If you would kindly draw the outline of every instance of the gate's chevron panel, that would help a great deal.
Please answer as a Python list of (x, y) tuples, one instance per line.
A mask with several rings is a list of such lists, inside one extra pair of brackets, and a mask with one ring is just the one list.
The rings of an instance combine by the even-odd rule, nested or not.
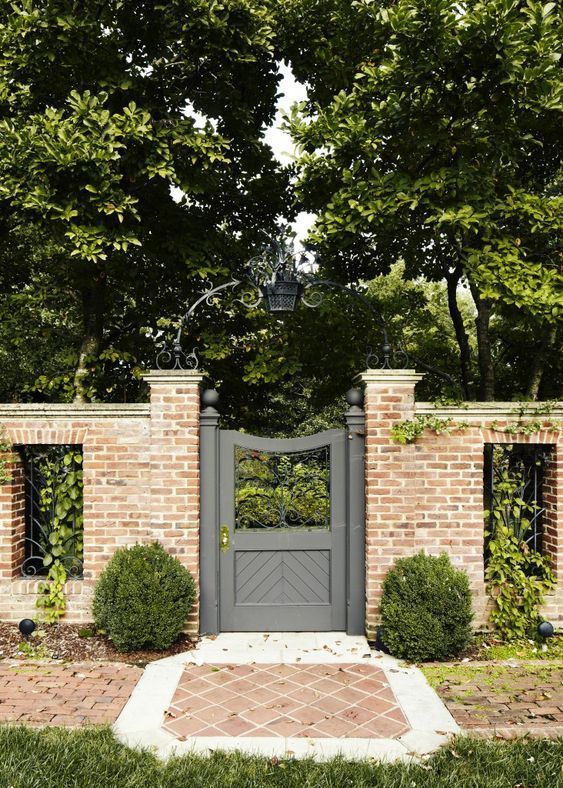
[(265, 551), (235, 551), (235, 604), (262, 604), (266, 605), (285, 604), (330, 604), (330, 550), (323, 550)]

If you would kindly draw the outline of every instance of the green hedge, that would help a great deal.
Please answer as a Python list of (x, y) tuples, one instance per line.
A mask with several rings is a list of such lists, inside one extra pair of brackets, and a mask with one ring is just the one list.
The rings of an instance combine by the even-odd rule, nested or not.
[(95, 589), (93, 604), (93, 612), (96, 626), (108, 634), (118, 650), (126, 652), (148, 648), (165, 649), (172, 645), (182, 630), (189, 612), (195, 600), (195, 585), (191, 575), (176, 558), (169, 555), (158, 542), (146, 545), (137, 545), (117, 550), (100, 577)]
[(458, 655), (470, 643), (472, 614), (471, 597), (468, 577), (464, 572), (453, 567), (448, 556), (444, 553), (437, 557), (426, 555), (422, 552), (414, 556), (399, 559), (384, 580), (381, 606), (382, 626), (382, 640), (392, 655), (412, 661), (441, 660)]

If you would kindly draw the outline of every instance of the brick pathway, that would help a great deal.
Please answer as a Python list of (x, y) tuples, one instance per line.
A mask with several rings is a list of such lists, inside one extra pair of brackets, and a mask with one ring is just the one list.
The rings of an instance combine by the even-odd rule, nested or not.
[(381, 669), (369, 664), (252, 664), (190, 665), (184, 670), (163, 727), (181, 740), (188, 737), (233, 736), (251, 737), (374, 738), (394, 738), (409, 730), (409, 726)]
[(114, 722), (128, 699), (143, 671), (139, 668), (116, 664), (92, 665), (59, 665), (49, 664), (0, 664), (0, 722), (73, 726)]
[(444, 671), (444, 677), (437, 690), (460, 727), (473, 734), (508, 737), (520, 736), (525, 734), (555, 736), (563, 735), (563, 664), (543, 664), (506, 666), (496, 664), (452, 666), (451, 671), (446, 667), (439, 669)]

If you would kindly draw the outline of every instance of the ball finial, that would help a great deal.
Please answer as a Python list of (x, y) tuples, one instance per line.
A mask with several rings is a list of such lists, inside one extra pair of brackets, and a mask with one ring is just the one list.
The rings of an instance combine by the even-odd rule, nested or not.
[(209, 407), (216, 408), (219, 402), (219, 393), (214, 389), (205, 389), (201, 395), (201, 402), (203, 407), (205, 408)]
[(350, 406), (354, 406), (361, 407), (363, 403), (364, 397), (364, 393), (362, 389), (358, 388), (350, 388), (346, 393), (346, 401)]

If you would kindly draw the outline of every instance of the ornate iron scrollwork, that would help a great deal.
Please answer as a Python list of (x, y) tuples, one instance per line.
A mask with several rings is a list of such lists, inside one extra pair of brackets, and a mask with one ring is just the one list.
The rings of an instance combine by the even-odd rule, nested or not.
[[(210, 304), (214, 296), (229, 288), (235, 288), (241, 284), (241, 280), (233, 279), (216, 287), (212, 284), (190, 307), (181, 320), (177, 332), (172, 349), (165, 346), (158, 353), (156, 359), (156, 368), (162, 370), (199, 370), (198, 348), (194, 347), (190, 354), (184, 352), (182, 346), (182, 338), (183, 332), (195, 310), (203, 303)], [(239, 301), (249, 308), (253, 305), (244, 300), (247, 295), (246, 290)], [(258, 297), (256, 304), (260, 301)]]
[(400, 345), (398, 349), (394, 349), (386, 342), (382, 347), (381, 353), (375, 353), (370, 346), (367, 348), (366, 363), (367, 369), (403, 369), (409, 367), (409, 355)]
[[(26, 516), (25, 556), (21, 568), (21, 576), (30, 578), (48, 574), (48, 566), (45, 562), (46, 557), (55, 555), (65, 569), (70, 579), (82, 578), (83, 573), (82, 542), (82, 525), (72, 513), (65, 512), (65, 508), (52, 492), (52, 488), (42, 471), (42, 462), (55, 463), (62, 474), (76, 474), (78, 469), (74, 461), (65, 464), (65, 455), (71, 456), (73, 451), (78, 454), (80, 447), (67, 445), (54, 445), (50, 446), (26, 447), (24, 452), (26, 473), (25, 482)], [(57, 540), (51, 539), (56, 526)]]
[(247, 270), (240, 279), (233, 279), (217, 286), (212, 285), (192, 304), (181, 320), (172, 349), (164, 348), (157, 354), (156, 365), (158, 369), (198, 370), (199, 360), (195, 347), (189, 355), (182, 350), (182, 335), (196, 309), (203, 303), (210, 304), (215, 296), (229, 289), (234, 290), (243, 284), (244, 288), (237, 301), (248, 309), (257, 308), (262, 302), (267, 311), (275, 313), (293, 311), (300, 303), (309, 308), (316, 308), (323, 304), (326, 289), (338, 290), (360, 301), (373, 317), (382, 334), (382, 346), (381, 355), (368, 350), (368, 366), (390, 369), (393, 365), (403, 366), (409, 359), (403, 348), (391, 349), (385, 320), (374, 304), (361, 292), (353, 287), (326, 279), (316, 279), (312, 272), (314, 262), (309, 252), (295, 250), (288, 238), (282, 236), (280, 240), (274, 240), (259, 254), (249, 261)]
[(318, 449), (291, 453), (268, 452), (235, 447), (235, 529), (240, 530), (282, 529), (286, 528), (308, 530), (330, 529), (330, 448), (326, 446)]
[(199, 367), (199, 359), (197, 353), (198, 348), (196, 346), (189, 354), (185, 353), (180, 346), (175, 345), (173, 349), (163, 348), (158, 354), (156, 358), (156, 365), (158, 369), (165, 370), (197, 370)]

